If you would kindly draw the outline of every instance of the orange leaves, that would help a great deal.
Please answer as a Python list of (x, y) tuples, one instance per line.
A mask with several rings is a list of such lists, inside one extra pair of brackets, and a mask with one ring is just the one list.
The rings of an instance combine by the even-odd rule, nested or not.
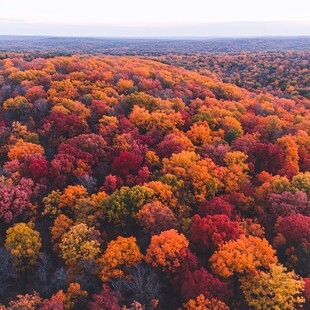
[(130, 115), (129, 116), (129, 120), (142, 131), (146, 131), (159, 130), (164, 132), (175, 131), (177, 126), (181, 126), (184, 122), (180, 113), (181, 112), (175, 112), (172, 110), (157, 110), (151, 113), (144, 108), (142, 108), (137, 105), (135, 105)]
[(51, 239), (54, 244), (54, 249), (56, 252), (59, 248), (59, 243), (61, 238), (69, 229), (73, 223), (73, 221), (69, 218), (66, 216), (62, 214), (61, 214), (55, 219), (54, 224), (54, 225), (51, 229), (51, 235), (52, 233)]
[(212, 138), (211, 133), (211, 131), (207, 122), (205, 121), (201, 122), (198, 122), (193, 124), (190, 129), (186, 134), (194, 144), (194, 145), (199, 146), (204, 146), (211, 142)]
[(110, 280), (115, 277), (122, 277), (126, 276), (124, 268), (128, 268), (142, 260), (143, 256), (138, 247), (135, 237), (129, 237), (127, 238), (119, 236), (116, 240), (111, 241), (108, 245), (106, 250), (102, 256), (98, 261), (103, 267), (100, 274), (102, 281), (106, 282)]
[(192, 202), (193, 198), (199, 201), (204, 201), (208, 196), (211, 197), (215, 195), (218, 189), (222, 184), (220, 180), (223, 169), (218, 168), (213, 162), (212, 160), (208, 158), (200, 160), (200, 156), (193, 152), (183, 151), (178, 154), (173, 154), (170, 159), (164, 158), (162, 162), (163, 162), (163, 166), (162, 173), (166, 174), (169, 173), (174, 174), (178, 178), (185, 181), (185, 194), (191, 194), (194, 196), (189, 198), (191, 200), (188, 202)]
[(129, 80), (121, 79), (117, 82), (116, 87), (119, 93), (124, 93), (124, 94), (129, 92), (129, 91), (133, 89), (134, 85), (133, 81), (131, 80)]
[(210, 258), (211, 267), (216, 274), (226, 278), (231, 277), (234, 273), (241, 274), (247, 274), (251, 272), (254, 272), (261, 267), (268, 268), (270, 264), (277, 263), (277, 259), (275, 255), (275, 250), (271, 246), (266, 239), (250, 236), (247, 237), (243, 235), (237, 241), (230, 241), (221, 246)]
[(30, 142), (26, 142), (22, 140), (19, 140), (14, 146), (10, 148), (10, 150), (8, 154), (9, 159), (14, 160), (12, 159), (17, 159), (25, 157), (27, 155), (35, 154), (39, 154), (43, 155), (44, 154), (44, 150), (42, 146)]
[[(280, 99), (267, 94), (256, 95), (231, 84), (226, 84), (187, 70), (133, 57), (74, 56), (70, 57), (36, 58), (27, 54), (0, 61), (0, 98), (3, 102), (3, 110), (0, 114), (0, 168), (0, 216), (5, 225), (31, 217), (43, 237), (45, 253), (55, 252), (49, 259), (41, 260), (34, 266), (41, 249), (41, 237), (32, 224), (18, 223), (8, 229), (4, 249), (0, 250), (0, 263), (6, 268), (6, 256), (9, 251), (19, 272), (31, 267), (38, 281), (29, 278), (29, 293), (35, 289), (44, 296), (53, 296), (44, 302), (42, 310), (86, 308), (86, 295), (99, 291), (101, 284), (92, 277), (99, 276), (103, 282), (113, 282), (113, 293), (105, 284), (102, 291), (88, 307), (100, 308), (122, 308), (183, 307), (187, 310), (228, 309), (222, 300), (233, 308), (284, 309), (299, 293), (300, 281), (293, 274), (278, 266), (275, 251), (264, 237), (277, 246), (280, 261), (306, 276), (308, 213), (310, 186), (309, 112), (307, 98)], [(0, 294), (11, 296), (11, 277), (4, 285), (0, 267)], [(275, 79), (274, 84), (293, 95), (298, 89), (298, 82), (281, 85)], [(160, 278), (167, 289), (168, 299), (161, 299)], [(207, 55), (190, 56), (200, 67)], [(188, 56), (179, 55), (177, 60), (185, 66)], [(68, 292), (61, 291), (65, 275)], [(26, 302), (31, 301), (33, 294), (21, 299)], [(54, 266), (46, 271), (49, 261)], [(231, 284), (236, 295), (231, 296)], [(273, 232), (279, 234), (273, 241)], [(46, 285), (50, 275), (51, 286)], [(24, 280), (21, 272), (17, 278)]]
[(177, 272), (181, 264), (181, 249), (188, 247), (189, 243), (185, 236), (183, 234), (179, 234), (176, 230), (172, 229), (163, 232), (159, 235), (155, 235), (151, 238), (151, 242), (147, 251), (145, 260), (153, 266), (156, 267), (160, 267), (163, 271), (168, 272)]
[(86, 188), (80, 185), (75, 185), (77, 186), (69, 186), (65, 189), (63, 194), (60, 199), (59, 203), (59, 207), (61, 208), (66, 207), (73, 210), (75, 207), (78, 201), (83, 198), (86, 198), (88, 194)]
[(187, 303), (183, 305), (183, 309), (186, 310), (229, 310), (229, 307), (225, 305), (225, 303), (219, 300), (215, 299), (210, 299), (205, 298), (205, 296), (201, 294), (195, 299), (190, 299)]

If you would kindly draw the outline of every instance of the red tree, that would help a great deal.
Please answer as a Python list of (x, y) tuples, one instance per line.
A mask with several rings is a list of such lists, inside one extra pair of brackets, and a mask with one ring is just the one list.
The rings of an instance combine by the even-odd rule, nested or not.
[(199, 215), (195, 215), (192, 217), (191, 236), (191, 241), (197, 244), (199, 251), (205, 252), (206, 251), (213, 251), (220, 245), (227, 241), (237, 239), (240, 235), (238, 222), (231, 221), (226, 215), (220, 214), (222, 215), (214, 215), (212, 216), (208, 215), (205, 217), (200, 217)]

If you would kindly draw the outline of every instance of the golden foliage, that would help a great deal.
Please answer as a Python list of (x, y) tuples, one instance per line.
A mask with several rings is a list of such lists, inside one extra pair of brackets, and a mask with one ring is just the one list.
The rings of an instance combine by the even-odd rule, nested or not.
[(5, 247), (10, 250), (10, 252), (14, 258), (14, 262), (16, 270), (25, 270), (29, 268), (34, 264), (39, 255), (42, 244), (41, 239), (39, 232), (35, 231), (32, 223), (27, 224), (25, 223), (18, 223), (8, 229), (6, 233)]

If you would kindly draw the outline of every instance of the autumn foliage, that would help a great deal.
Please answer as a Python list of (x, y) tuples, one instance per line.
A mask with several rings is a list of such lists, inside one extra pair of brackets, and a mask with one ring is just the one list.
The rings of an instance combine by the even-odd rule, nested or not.
[[(146, 57), (125, 57), (80, 55), (58, 56), (47, 52), (39, 55), (32, 53), (0, 52), (0, 295), (1, 309), (29, 309), (58, 310), (77, 309), (136, 310), (187, 309), (288, 309), (309, 308), (310, 216), (310, 128), (309, 97), (305, 96), (309, 72), (306, 52), (284, 52), (247, 53), (206, 55), (199, 54), (154, 56), (156, 60), (164, 60), (178, 66), (170, 66)], [(200, 72), (183, 69), (185, 65)]]

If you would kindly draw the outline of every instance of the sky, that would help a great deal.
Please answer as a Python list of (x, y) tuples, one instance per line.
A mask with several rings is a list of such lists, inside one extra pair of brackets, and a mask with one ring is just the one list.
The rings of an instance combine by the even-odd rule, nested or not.
[(64, 36), (134, 37), (221, 37), (244, 36), (281, 36), (310, 35), (310, 0), (211, 0), (148, 0), (54, 0), (50, 1), (34, 0), (0, 0), (0, 35), (41, 35)]

